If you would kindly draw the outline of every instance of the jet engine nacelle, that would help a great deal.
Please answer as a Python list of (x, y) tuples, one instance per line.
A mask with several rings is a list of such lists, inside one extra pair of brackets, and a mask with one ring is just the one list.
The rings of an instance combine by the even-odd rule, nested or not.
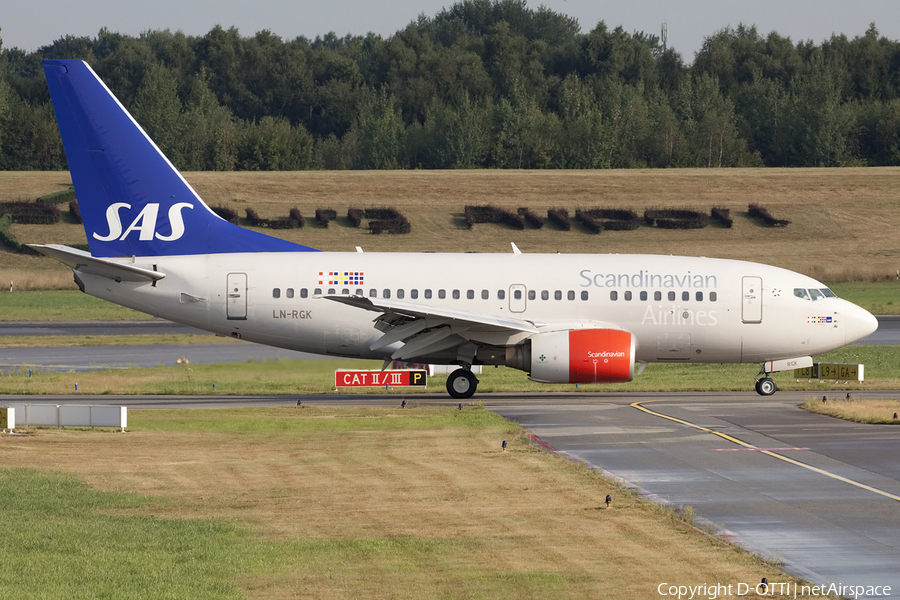
[(530, 379), (540, 382), (555, 383), (614, 383), (631, 381), (634, 376), (636, 341), (634, 335), (627, 331), (611, 329), (578, 329), (540, 333), (531, 338), (531, 366)]

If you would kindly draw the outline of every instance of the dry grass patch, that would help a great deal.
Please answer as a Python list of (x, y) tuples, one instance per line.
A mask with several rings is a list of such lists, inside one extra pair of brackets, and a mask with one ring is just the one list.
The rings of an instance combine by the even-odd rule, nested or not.
[(51, 171), (4, 171), (0, 180), (0, 200), (25, 199), (33, 200), (50, 193), (63, 191), (73, 186), (69, 172)]
[(900, 400), (896, 399), (828, 399), (825, 403), (820, 399), (808, 399), (801, 404), (801, 408), (817, 413), (861, 423), (900, 425), (900, 420), (894, 416), (900, 414)]
[[(129, 434), (74, 431), (38, 430), (25, 437), (0, 437), (0, 457), (5, 465), (71, 473), (102, 491), (129, 491), (161, 500), (123, 512), (151, 517), (225, 518), (250, 527), (261, 540), (292, 544), (267, 575), (249, 574), (238, 581), (250, 598), (504, 598), (650, 598), (660, 583), (749, 582), (791, 579), (772, 565), (703, 533), (588, 470), (530, 445), (519, 428), (482, 409), (355, 409), (289, 408), (215, 411), (132, 411)], [(608, 492), (614, 496), (613, 509), (605, 510), (602, 500)], [(508, 452), (499, 451), (503, 438), (511, 442)]]
[(10, 287), (16, 292), (21, 291), (50, 290), (78, 290), (77, 286), (74, 281), (72, 270), (59, 262), (45, 257), (29, 256), (10, 252), (4, 248), (0, 247), (0, 293), (9, 291)]
[[(369, 251), (509, 252), (511, 241), (527, 252), (680, 254), (752, 260), (796, 270), (829, 282), (842, 280), (881, 279), (894, 275), (900, 261), (900, 237), (896, 236), (896, 192), (899, 168), (843, 168), (839, 169), (706, 169), (559, 171), (478, 170), (472, 171), (365, 171), (226, 173), (197, 172), (184, 175), (209, 205), (226, 205), (242, 215), (251, 206), (264, 218), (286, 217), (293, 206), (311, 218), (317, 208), (332, 208), (344, 216), (348, 207), (392, 206), (410, 219), (412, 233), (400, 235), (374, 235), (350, 225), (341, 215), (328, 229), (310, 226), (300, 229), (263, 231), (327, 251), (351, 251), (358, 245)], [(668, 206), (709, 212), (714, 205), (728, 208), (735, 223), (731, 229), (714, 226), (688, 231), (643, 227), (634, 231), (606, 231), (599, 235), (586, 234), (578, 225), (566, 233), (552, 226), (518, 231), (495, 225), (477, 225), (468, 231), (463, 218), (464, 205), (487, 203), (512, 211), (524, 206), (543, 216), (550, 207), (567, 207), (572, 215), (577, 208), (606, 207), (635, 210), (640, 215), (647, 207)], [(0, 199), (27, 195), (23, 190), (57, 191), (69, 179), (66, 173), (0, 173)], [(80, 225), (61, 224), (53, 226), (14, 225), (12, 231), (22, 243), (72, 243), (86, 239)], [(764, 204), (775, 217), (792, 221), (787, 228), (767, 228), (747, 216), (749, 203)]]

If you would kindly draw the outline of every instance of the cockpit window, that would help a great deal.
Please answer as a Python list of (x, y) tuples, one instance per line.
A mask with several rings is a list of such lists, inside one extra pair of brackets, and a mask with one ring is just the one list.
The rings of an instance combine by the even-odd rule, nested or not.
[(794, 288), (794, 295), (799, 298), (812, 301), (820, 300), (826, 298), (831, 298), (838, 297), (831, 290), (827, 288), (812, 289)]

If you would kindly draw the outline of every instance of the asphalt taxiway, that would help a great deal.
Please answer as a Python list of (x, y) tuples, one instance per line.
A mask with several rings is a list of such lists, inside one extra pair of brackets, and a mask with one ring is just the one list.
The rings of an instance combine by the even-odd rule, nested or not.
[[(593, 466), (654, 501), (677, 507), (691, 507), (697, 520), (752, 551), (784, 563), (786, 570), (815, 583), (891, 587), (893, 596), (900, 596), (900, 426), (855, 424), (809, 413), (797, 407), (812, 394), (805, 392), (780, 392), (766, 399), (749, 392), (709, 393), (608, 394), (566, 393), (549, 394), (481, 394), (475, 398), (491, 410), (522, 425), (550, 450)], [(255, 406), (354, 406), (397, 406), (402, 399), (420, 404), (456, 406), (456, 402), (441, 394), (397, 395), (231, 396), (59, 396), (51, 398), (0, 396), (0, 403), (13, 402), (124, 404), (132, 408), (211, 408)], [(863, 396), (897, 398), (898, 392), (868, 392)]]
[[(490, 407), (503, 416), (516, 421), (555, 450), (600, 468), (658, 503), (692, 507), (694, 514), (743, 546), (766, 557), (785, 562), (785, 569), (814, 583), (889, 587), (900, 594), (900, 426), (856, 424), (809, 413), (796, 407), (809, 393), (781, 393), (765, 400), (751, 394), (653, 394), (594, 405), (506, 405)], [(884, 392), (884, 397), (897, 397), (896, 393)]]
[[(222, 343), (119, 345), (56, 347), (3, 348), (3, 338), (10, 336), (62, 336), (85, 337), (188, 334), (213, 338), (212, 333), (162, 320), (140, 321), (44, 322), (0, 322), (0, 371), (6, 372), (11, 369), (36, 367), (54, 371), (81, 371), (104, 368), (174, 366), (178, 360), (186, 358), (193, 364), (201, 364), (281, 359), (308, 360), (324, 357), (246, 342)], [(900, 317), (879, 317), (879, 330), (857, 343), (864, 345), (900, 345)]]

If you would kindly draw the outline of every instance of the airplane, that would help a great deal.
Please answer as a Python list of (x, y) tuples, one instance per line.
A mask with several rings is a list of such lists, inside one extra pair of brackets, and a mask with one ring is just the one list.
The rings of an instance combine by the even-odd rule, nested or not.
[(460, 366), (447, 377), (447, 392), (455, 399), (471, 398), (478, 384), (472, 365), (503, 365), (524, 371), (533, 381), (555, 383), (606, 383), (631, 381), (649, 363), (762, 363), (755, 386), (759, 395), (771, 395), (778, 389), (770, 373), (813, 365), (811, 357), (852, 343), (877, 330), (877, 320), (866, 310), (838, 297), (821, 282), (787, 269), (744, 261), (685, 256), (521, 253), (513, 243), (510, 254), (324, 252), (228, 223), (209, 208), (86, 62), (74, 60), (44, 60), (43, 65), (80, 208), (90, 252), (53, 244), (32, 247), (72, 267), (80, 291), (164, 319), (243, 340), (321, 355), (383, 360), (385, 369), (393, 360)]

